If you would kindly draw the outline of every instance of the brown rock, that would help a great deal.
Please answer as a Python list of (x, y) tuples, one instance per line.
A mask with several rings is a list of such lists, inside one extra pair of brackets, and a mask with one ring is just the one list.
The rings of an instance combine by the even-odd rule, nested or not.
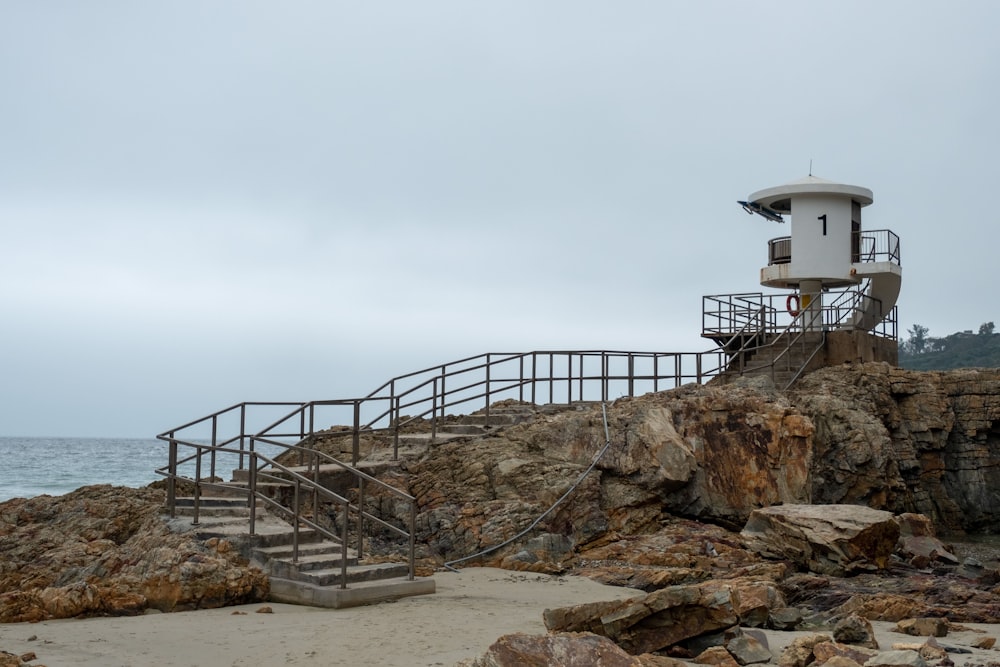
[(773, 657), (766, 645), (751, 635), (745, 633), (741, 633), (726, 642), (725, 648), (736, 661), (740, 665), (745, 665), (770, 662)]
[(901, 620), (897, 623), (893, 631), (914, 636), (937, 637), (943, 637), (947, 635), (948, 631), (948, 625), (946, 620), (941, 618), (913, 618)]
[(975, 640), (972, 644), (973, 647), (980, 649), (989, 649), (993, 648), (996, 642), (996, 637), (982, 637)]
[(918, 653), (926, 660), (941, 660), (947, 657), (947, 651), (934, 637), (930, 637), (917, 649)]
[(861, 646), (871, 649), (879, 648), (872, 625), (867, 619), (856, 614), (850, 614), (837, 622), (833, 631), (834, 638), (837, 642)]
[(686, 667), (687, 663), (684, 661), (673, 657), (650, 654), (642, 654), (637, 657), (641, 667)]
[(864, 663), (859, 663), (844, 655), (834, 655), (822, 663), (818, 660), (814, 664), (818, 667), (821, 665), (824, 667), (860, 667)]
[(550, 665), (556, 667), (586, 666), (591, 667), (642, 667), (644, 663), (638, 658), (628, 654), (607, 638), (588, 633), (573, 633), (537, 636), (518, 633), (503, 636), (493, 643), (484, 655), (468, 663), (470, 667), (518, 667)]
[(796, 638), (784, 649), (779, 657), (778, 662), (779, 667), (805, 667), (815, 660), (813, 652), (815, 646), (825, 642), (832, 642), (832, 638), (828, 635), (816, 634)]
[(190, 533), (173, 533), (159, 514), (163, 500), (162, 491), (101, 485), (86, 487), (60, 497), (43, 496), (0, 503), (0, 590), (9, 591), (0, 595), (0, 622), (35, 621), (76, 616), (137, 614), (148, 608), (167, 610), (217, 606), (265, 599), (269, 581), (257, 568), (252, 568), (223, 540), (203, 542)]
[(700, 664), (711, 665), (717, 665), (721, 667), (739, 667), (739, 664), (733, 656), (723, 647), (710, 647), (694, 658), (693, 662)]
[(749, 549), (769, 558), (787, 559), (812, 572), (837, 576), (885, 568), (896, 545), (899, 528), (890, 513), (862, 506), (846, 505), (815, 506), (811, 505), (784, 505), (754, 510), (740, 535)]
[(817, 643), (813, 648), (813, 653), (815, 660), (819, 665), (827, 662), (834, 657), (842, 657), (863, 665), (868, 659), (877, 654), (877, 651), (862, 646), (852, 645), (835, 641)]
[(868, 660), (865, 664), (866, 667), (926, 667), (927, 663), (918, 652), (905, 650), (894, 650), (879, 653)]

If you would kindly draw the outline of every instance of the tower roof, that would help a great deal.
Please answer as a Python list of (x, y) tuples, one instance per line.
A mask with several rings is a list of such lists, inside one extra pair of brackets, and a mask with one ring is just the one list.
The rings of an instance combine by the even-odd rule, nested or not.
[(873, 194), (871, 190), (858, 186), (843, 184), (810, 175), (786, 184), (765, 189), (753, 193), (748, 197), (749, 201), (771, 209), (779, 213), (789, 213), (791, 209), (790, 199), (792, 195), (805, 194), (814, 194), (837, 195), (849, 198), (862, 206), (870, 205), (873, 201)]

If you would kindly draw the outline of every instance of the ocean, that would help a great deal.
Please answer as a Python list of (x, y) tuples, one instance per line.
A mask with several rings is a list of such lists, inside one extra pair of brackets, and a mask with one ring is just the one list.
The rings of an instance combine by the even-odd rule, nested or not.
[(108, 484), (138, 488), (162, 478), (154, 470), (167, 464), (168, 448), (167, 443), (154, 439), (0, 437), (0, 502), (17, 497), (32, 497), (40, 495), (62, 495), (83, 486), (98, 484)]

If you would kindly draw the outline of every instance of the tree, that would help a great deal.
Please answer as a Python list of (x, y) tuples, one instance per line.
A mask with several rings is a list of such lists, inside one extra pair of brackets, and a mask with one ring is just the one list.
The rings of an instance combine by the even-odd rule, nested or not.
[(911, 335), (907, 343), (910, 351), (915, 354), (922, 354), (925, 350), (927, 342), (927, 335), (930, 329), (915, 323), (911, 328), (906, 331)]
[(989, 336), (993, 335), (995, 327), (994, 322), (990, 321), (990, 322), (983, 323), (980, 327), (978, 332), (980, 336)]

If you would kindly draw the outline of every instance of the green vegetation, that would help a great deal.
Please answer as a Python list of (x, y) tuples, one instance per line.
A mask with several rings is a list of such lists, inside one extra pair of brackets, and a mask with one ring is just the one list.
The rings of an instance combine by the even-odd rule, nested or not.
[(971, 331), (957, 332), (943, 338), (930, 337), (928, 328), (917, 324), (907, 330), (910, 336), (908, 340), (899, 342), (899, 365), (904, 368), (915, 370), (943, 370), (973, 367), (1000, 367), (1000, 334), (994, 332), (995, 326), (992, 321), (981, 325), (977, 334)]

